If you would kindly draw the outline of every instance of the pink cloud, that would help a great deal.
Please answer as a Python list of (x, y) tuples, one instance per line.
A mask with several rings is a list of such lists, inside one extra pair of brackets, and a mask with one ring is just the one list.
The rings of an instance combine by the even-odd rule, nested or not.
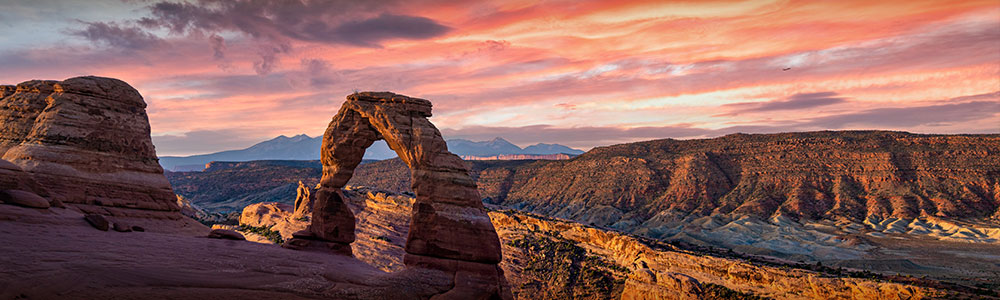
[[(188, 132), (231, 132), (241, 141), (283, 134), (319, 134), (346, 95), (356, 90), (389, 90), (432, 100), (436, 106), (434, 119), (447, 133), (466, 134), (473, 128), (523, 128), (531, 127), (554, 135), (532, 135), (520, 130), (495, 131), (514, 142), (553, 142), (562, 133), (577, 140), (561, 142), (582, 148), (661, 135), (706, 136), (737, 130), (771, 129), (793, 123), (788, 129), (854, 128), (859, 125), (877, 129), (975, 131), (981, 122), (948, 113), (947, 129), (885, 117), (886, 122), (853, 121), (845, 115), (938, 106), (956, 111), (975, 106), (964, 101), (939, 102), (945, 99), (996, 92), (1000, 83), (1000, 6), (994, 1), (907, 1), (893, 2), (845, 1), (827, 2), (793, 1), (773, 4), (697, 2), (688, 5), (659, 1), (582, 2), (568, 1), (517, 2), (513, 1), (313, 1), (281, 5), (265, 1), (212, 1), (212, 5), (154, 2), (129, 19), (83, 20), (84, 29), (66, 31), (66, 41), (44, 47), (0, 50), (0, 82), (13, 83), (35, 78), (59, 79), (90, 74), (120, 78), (134, 85), (147, 99), (154, 135), (183, 137)], [(771, 107), (811, 110), (817, 114), (768, 116)], [(792, 95), (836, 92), (836, 96), (800, 101)], [(588, 141), (588, 134), (568, 134), (563, 128), (605, 137)], [(578, 128), (612, 128), (602, 131), (582, 131)]]

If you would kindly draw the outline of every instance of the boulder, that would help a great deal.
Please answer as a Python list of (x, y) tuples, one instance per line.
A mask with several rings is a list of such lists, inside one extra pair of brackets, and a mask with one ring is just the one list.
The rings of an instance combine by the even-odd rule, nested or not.
[(87, 222), (95, 228), (104, 231), (108, 231), (110, 226), (110, 222), (102, 215), (94, 214), (87, 214), (84, 218)]
[(131, 227), (120, 222), (115, 222), (113, 226), (113, 230), (120, 232), (129, 232), (133, 231)]
[(292, 206), (283, 203), (271, 202), (262, 202), (249, 205), (244, 208), (240, 215), (239, 224), (243, 226), (262, 227), (266, 227), (273, 231), (279, 232), (283, 238), (288, 239), (292, 238), (296, 232), (300, 231), (309, 226), (308, 221), (301, 218), (293, 218)]
[(246, 240), (246, 238), (240, 233), (236, 231), (227, 229), (213, 229), (208, 236), (210, 238), (222, 239), (237, 240)]
[(46, 209), (50, 207), (49, 201), (31, 192), (19, 190), (4, 190), (0, 192), (0, 198), (4, 203), (13, 204), (26, 207), (35, 208)]
[(246, 225), (256, 227), (270, 227), (282, 222), (292, 215), (292, 207), (288, 204), (273, 202), (262, 202), (258, 203), (252, 204), (244, 208), (240, 216), (239, 223), (242, 225)]

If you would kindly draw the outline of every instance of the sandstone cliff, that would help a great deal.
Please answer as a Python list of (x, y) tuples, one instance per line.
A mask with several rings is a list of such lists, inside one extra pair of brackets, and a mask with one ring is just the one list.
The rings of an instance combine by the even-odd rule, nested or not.
[(922, 135), (894, 132), (814, 132), (764, 135), (740, 134), (705, 140), (660, 140), (596, 148), (572, 160), (547, 164), (522, 184), (515, 184), (507, 193), (491, 195), (505, 205), (521, 207), (549, 215), (584, 220), (594, 215), (611, 215), (594, 223), (627, 228), (644, 222), (660, 211), (675, 211), (682, 214), (708, 215), (713, 213), (747, 215), (767, 218), (779, 213), (797, 219), (847, 219), (860, 221), (869, 216), (907, 218), (930, 216), (953, 218), (975, 218), (996, 215), (1000, 206), (1000, 135)]
[(124, 217), (171, 219), (176, 220), (181, 218), (174, 194), (158, 163), (150, 137), (150, 127), (145, 110), (146, 104), (140, 94), (126, 83), (115, 79), (89, 76), (72, 78), (62, 81), (28, 81), (13, 87), (5, 86), (0, 97), (0, 154), (5, 162), (0, 168), (8, 171), (0, 172), (0, 176), (11, 176), (12, 164), (31, 178), (22, 180), (33, 181), (45, 189), (36, 191), (54, 201), (64, 203), (85, 212)]

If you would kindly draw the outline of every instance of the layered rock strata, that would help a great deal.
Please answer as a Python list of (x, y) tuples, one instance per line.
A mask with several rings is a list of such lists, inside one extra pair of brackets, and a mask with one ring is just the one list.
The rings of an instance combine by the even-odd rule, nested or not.
[(136, 90), (126, 83), (116, 79), (89, 76), (72, 78), (62, 81), (27, 81), (14, 87), (4, 86), (0, 92), (0, 154), (5, 162), (0, 162), (0, 184), (7, 186), (16, 185), (85, 212), (124, 217), (179, 219), (178, 207), (172, 190), (159, 165), (150, 136), (150, 128), (143, 98)]
[[(941, 285), (927, 279), (920, 285), (905, 283), (914, 277), (886, 276), (879, 280), (872, 280), (873, 272), (859, 278), (800, 268), (804, 265), (764, 263), (731, 257), (712, 256), (585, 225), (538, 216), (516, 211), (491, 211), (489, 215), (502, 241), (504, 257), (500, 264), (516, 298), (545, 299), (714, 299), (739, 296), (786, 299), (914, 299), (968, 296), (964, 292), (933, 287)], [(407, 218), (415, 201), (412, 197), (365, 188), (348, 186), (344, 191), (346, 203), (356, 216), (357, 240), (351, 245), (357, 258), (384, 271), (401, 271), (407, 269), (399, 258), (404, 252), (403, 238), (408, 232)], [(308, 226), (303, 222), (290, 218), (291, 211), (273, 203), (249, 205), (243, 212), (242, 225), (267, 226), (291, 238), (288, 228)]]
[[(860, 223), (871, 217), (879, 219), (911, 219), (927, 217), (955, 219), (1000, 217), (1000, 134), (960, 135), (931, 135), (881, 131), (824, 131), (774, 134), (735, 134), (712, 139), (680, 140), (666, 139), (598, 147), (570, 160), (525, 162), (469, 162), (480, 192), (489, 202), (552, 216), (629, 231), (661, 231), (672, 226), (672, 220), (713, 215), (754, 216), (765, 220), (779, 214), (797, 220), (842, 220)], [(351, 184), (406, 192), (405, 169), (399, 161), (389, 160), (362, 165)]]
[(499, 240), (483, 205), (474, 180), (470, 176), (461, 158), (449, 152), (441, 134), (427, 118), (431, 116), (431, 103), (426, 100), (385, 92), (366, 92), (349, 95), (324, 135), (321, 151), (323, 174), (313, 205), (312, 222), (308, 229), (297, 233), (284, 246), (295, 249), (319, 249), (342, 253), (350, 253), (349, 244), (355, 240), (355, 217), (346, 204), (342, 189), (350, 179), (354, 170), (362, 160), (365, 150), (377, 140), (383, 139), (401, 158), (411, 170), (412, 189), (416, 195), (406, 246), (405, 264), (412, 267), (438, 269), (454, 276), (454, 288), (441, 295), (447, 298), (461, 299), (469, 297), (501, 297), (503, 282), (502, 271), (497, 265), (501, 259)]
[(515, 182), (505, 193), (487, 196), (502, 200), (504, 205), (525, 207), (539, 213), (626, 229), (639, 225), (651, 229), (659, 226), (656, 214), (691, 215), (702, 216), (716, 214), (748, 215), (767, 218), (780, 214), (796, 219), (817, 220), (821, 219), (863, 221), (868, 217), (912, 219), (923, 216), (951, 218), (980, 218), (1000, 215), (1000, 135), (922, 135), (897, 132), (863, 131), (844, 131), (756, 135), (738, 134), (712, 139), (683, 141), (667, 139), (596, 148), (572, 160), (553, 162), (534, 170), (523, 169), (507, 178)]

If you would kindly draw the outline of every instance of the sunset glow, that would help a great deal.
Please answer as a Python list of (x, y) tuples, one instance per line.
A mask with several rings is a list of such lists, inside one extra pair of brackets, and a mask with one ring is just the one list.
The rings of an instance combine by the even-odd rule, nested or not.
[(662, 138), (712, 137), (737, 132), (770, 132), (855, 129), (882, 129), (929, 133), (1000, 133), (1000, 1), (695, 1), (687, 2), (635, 1), (582, 2), (578, 1), (391, 1), (365, 2), (309, 1), (275, 5), (209, 0), (188, 3), (104, 0), (87, 5), (15, 0), (11, 8), (0, 13), (0, 83), (13, 84), (31, 79), (60, 79), (89, 74), (123, 79), (144, 95), (158, 155), (182, 155), (241, 148), (278, 135), (320, 135), (346, 95), (358, 90), (390, 91), (433, 101), (434, 121), (446, 138), (488, 139), (499, 135), (517, 144), (558, 143), (583, 149), (624, 142)]

